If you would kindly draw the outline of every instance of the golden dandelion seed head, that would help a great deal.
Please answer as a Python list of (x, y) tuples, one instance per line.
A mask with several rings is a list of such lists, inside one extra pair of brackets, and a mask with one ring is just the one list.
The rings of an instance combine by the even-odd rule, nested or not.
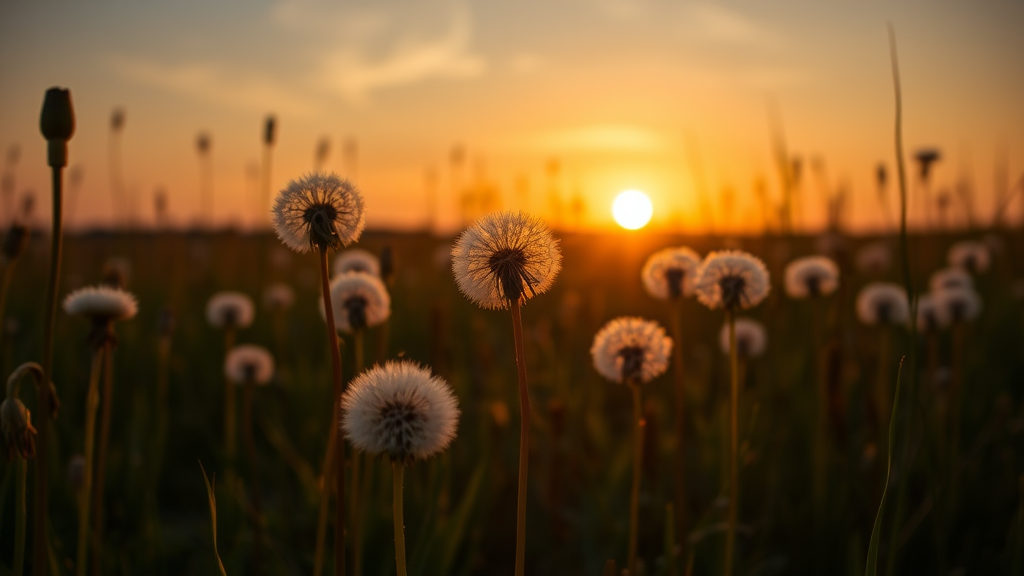
[(685, 296), (692, 296), (694, 292), (696, 270), (702, 261), (698, 253), (687, 247), (677, 247), (659, 250), (648, 257), (641, 272), (641, 279), (648, 294), (657, 299), (675, 299)]
[[(762, 323), (749, 318), (735, 318), (735, 332), (738, 355), (743, 358), (752, 358), (761, 356), (767, 348), (767, 333)], [(729, 324), (725, 323), (719, 331), (719, 346), (724, 354), (730, 354)]]
[(857, 315), (861, 322), (869, 326), (882, 325), (902, 325), (909, 321), (909, 305), (906, 293), (903, 287), (896, 284), (885, 282), (873, 282), (862, 288), (857, 297), (856, 304)]
[(822, 256), (810, 256), (797, 259), (789, 263), (785, 269), (785, 286), (787, 294), (792, 298), (799, 299), (829, 295), (837, 289), (839, 284), (839, 268), (832, 259)]
[(255, 345), (244, 344), (232, 348), (225, 358), (224, 368), (226, 377), (231, 381), (237, 383), (251, 383), (261, 385), (269, 383), (274, 374), (275, 365), (273, 357), (269, 351), (263, 347)]
[(339, 253), (335, 258), (332, 264), (332, 270), (333, 274), (338, 275), (348, 272), (363, 272), (377, 277), (381, 277), (381, 264), (379, 258), (370, 251), (360, 248), (349, 248)]
[(252, 324), (254, 317), (254, 307), (251, 298), (244, 293), (233, 291), (224, 291), (213, 294), (207, 304), (206, 315), (208, 323), (217, 328), (245, 328)]
[(955, 243), (949, 250), (948, 255), (948, 263), (952, 266), (961, 268), (972, 274), (982, 273), (988, 270), (991, 264), (991, 254), (987, 245), (983, 241), (968, 240)]
[(632, 383), (639, 384), (648, 382), (659, 376), (667, 370), (673, 340), (665, 334), (664, 329), (655, 322), (637, 317), (619, 317), (607, 323), (595, 336), (591, 350), (592, 360), (597, 371), (608, 380), (618, 383)]
[(929, 277), (929, 289), (933, 292), (937, 293), (943, 290), (954, 288), (964, 288), (971, 289), (974, 285), (973, 277), (965, 269), (957, 267), (949, 267), (938, 270)]
[[(361, 272), (349, 272), (333, 278), (330, 283), (330, 294), (335, 323), (338, 330), (350, 333), (380, 325), (390, 317), (390, 296), (385, 285), (378, 277)], [(324, 314), (322, 307), (320, 312)]]
[(292, 181), (278, 193), (273, 210), (273, 225), (278, 236), (285, 245), (297, 252), (303, 253), (310, 250), (335, 249), (356, 242), (363, 231), (365, 221), (362, 195), (352, 183), (333, 174), (315, 172)]
[(769, 274), (763, 262), (751, 254), (736, 250), (714, 251), (707, 256), (698, 268), (696, 273), (695, 290), (699, 301), (710, 309), (724, 309), (732, 311), (751, 308), (761, 303), (767, 296), (770, 289)]

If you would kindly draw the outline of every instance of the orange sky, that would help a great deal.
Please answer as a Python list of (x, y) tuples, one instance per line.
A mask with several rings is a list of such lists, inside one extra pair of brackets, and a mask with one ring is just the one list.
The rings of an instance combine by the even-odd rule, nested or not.
[[(852, 191), (846, 222), (861, 231), (884, 224), (872, 179), (877, 161), (891, 162), (893, 106), (885, 23), (891, 20), (898, 31), (904, 83), (906, 147), (939, 146), (946, 155), (935, 171), (936, 191), (970, 178), (979, 216), (991, 215), (996, 158), (1006, 155), (1011, 180), (1018, 179), (1024, 163), (1024, 39), (1024, 3), (1005, 1), (974, 3), (928, 0), (867, 3), (825, 3), (799, 0), (696, 2), (640, 0), (529, 0), (513, 3), (451, 1), (415, 2), (284, 0), (152, 3), (100, 0), (88, 3), (0, 2), (0, 147), (20, 146), (23, 155), (15, 168), (16, 192), (39, 191), (38, 222), (47, 208), (44, 145), (36, 127), (43, 91), (53, 84), (72, 88), (79, 128), (71, 146), (72, 163), (82, 166), (82, 188), (70, 211), (71, 226), (110, 225), (115, 213), (111, 189), (109, 117), (116, 106), (127, 113), (122, 139), (123, 179), (134, 204), (117, 210), (151, 224), (155, 189), (167, 189), (172, 220), (180, 226), (195, 221), (199, 208), (200, 168), (194, 142), (201, 130), (211, 134), (215, 200), (213, 221), (249, 225), (260, 221), (249, 172), (260, 162), (261, 119), (269, 112), (278, 117), (279, 137), (273, 153), (272, 188), (313, 168), (317, 141), (327, 137), (332, 145), (326, 168), (351, 175), (365, 192), (370, 226), (419, 227), (428, 220), (426, 172), (438, 174), (441, 229), (459, 226), (449, 156), (455, 142), (467, 150), (462, 183), (481, 178), (497, 191), (497, 206), (527, 209), (551, 217), (549, 191), (555, 188), (566, 205), (577, 195), (586, 205), (586, 226), (609, 226), (611, 198), (624, 188), (644, 189), (655, 201), (655, 225), (706, 230), (688, 159), (697, 148), (713, 203), (712, 225), (718, 228), (759, 228), (761, 208), (752, 190), (760, 178), (773, 202), (780, 196), (772, 156), (769, 108), (778, 109), (789, 151), (823, 167), (822, 177), (806, 180), (799, 222), (814, 228), (825, 222), (821, 189)], [(346, 138), (357, 142), (356, 163), (346, 162), (342, 150)], [(557, 180), (545, 168), (551, 158), (559, 160)]]

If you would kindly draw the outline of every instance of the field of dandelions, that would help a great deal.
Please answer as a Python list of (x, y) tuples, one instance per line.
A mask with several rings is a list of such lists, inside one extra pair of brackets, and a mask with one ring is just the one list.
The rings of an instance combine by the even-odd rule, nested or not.
[[(864, 238), (843, 233), (681, 236), (650, 232), (586, 233), (551, 230), (541, 218), (514, 212), (487, 213), (456, 237), (364, 230), (362, 191), (334, 175), (315, 173), (296, 176), (275, 198), (274, 233), (130, 231), (65, 235), (50, 330), (44, 293), (52, 279), (50, 234), (9, 225), (3, 247), (0, 366), (9, 378), (2, 412), (5, 454), (0, 491), (0, 574), (349, 574), (362, 575), (507, 574), (655, 575), (726, 574), (1023, 574), (1024, 563), (1024, 233), (1009, 226)], [(74, 123), (44, 107), (43, 126), (55, 174)]]

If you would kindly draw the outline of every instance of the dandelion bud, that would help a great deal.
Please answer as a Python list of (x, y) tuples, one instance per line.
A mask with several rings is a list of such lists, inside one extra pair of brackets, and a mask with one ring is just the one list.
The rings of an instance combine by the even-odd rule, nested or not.
[(9, 229), (4, 239), (2, 247), (2, 253), (8, 262), (16, 260), (24, 251), (28, 240), (28, 228), (19, 224), (13, 224)]
[(32, 425), (30, 412), (18, 398), (7, 398), (0, 405), (0, 424), (6, 444), (6, 452), (8, 460), (12, 460), (15, 454), (19, 454), (22, 458), (27, 459), (34, 457), (35, 453), (34, 439), (36, 431)]
[(266, 146), (273, 146), (276, 140), (276, 118), (272, 115), (268, 115), (265, 120), (264, 129), (264, 135), (263, 139)]
[(69, 90), (54, 87), (47, 90), (40, 118), (40, 125), (41, 133), (48, 142), (48, 165), (55, 168), (67, 166), (67, 142), (75, 132), (75, 118)]
[(125, 120), (125, 113), (123, 108), (116, 108), (111, 112), (110, 125), (111, 131), (116, 132), (120, 132), (123, 128)]

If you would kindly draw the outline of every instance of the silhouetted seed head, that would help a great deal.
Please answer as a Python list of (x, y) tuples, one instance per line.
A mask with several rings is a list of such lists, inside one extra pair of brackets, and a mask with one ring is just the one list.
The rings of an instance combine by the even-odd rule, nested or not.
[(350, 333), (376, 326), (386, 321), (390, 315), (390, 297), (386, 288), (379, 278), (360, 272), (350, 272), (336, 277), (330, 282), (330, 294), (335, 323), (338, 330)]
[(909, 304), (907, 300), (906, 291), (899, 285), (883, 282), (875, 282), (867, 285), (859, 292), (856, 302), (857, 315), (861, 322), (869, 326), (880, 325), (902, 325), (909, 321)]
[(69, 90), (54, 87), (46, 91), (40, 118), (40, 131), (48, 143), (48, 165), (52, 167), (63, 167), (67, 165), (67, 143), (73, 135), (75, 130), (75, 120), (71, 97)]
[(375, 255), (367, 250), (359, 248), (349, 248), (339, 253), (334, 259), (332, 269), (333, 274), (337, 275), (349, 272), (362, 272), (373, 276), (380, 277), (380, 261)]
[(63, 302), (64, 309), (68, 314), (85, 318), (92, 322), (92, 329), (89, 335), (89, 343), (95, 348), (116, 344), (117, 340), (112, 329), (112, 322), (134, 317), (137, 312), (137, 302), (134, 295), (119, 288), (101, 285), (97, 286), (81, 288), (69, 294)]
[(661, 249), (648, 257), (641, 272), (641, 279), (648, 294), (655, 298), (662, 299), (675, 299), (685, 296), (692, 296), (694, 292), (695, 273), (702, 260), (698, 253), (687, 247)]
[(29, 234), (26, 226), (19, 224), (12, 224), (5, 235), (2, 247), (2, 253), (7, 262), (11, 262), (17, 259), (24, 251), (27, 245)]
[(981, 312), (982, 304), (980, 296), (970, 287), (954, 287), (939, 291), (934, 296), (936, 305), (942, 312), (949, 322), (953, 324), (974, 321)]
[(8, 461), (12, 460), (16, 453), (26, 460), (35, 457), (35, 448), (34, 439), (37, 432), (31, 423), (31, 416), (30, 412), (19, 399), (7, 397), (0, 405), (0, 429), (2, 429), (6, 449), (5, 451)]
[(392, 361), (364, 372), (354, 379), (342, 397), (342, 416), (341, 427), (345, 435), (357, 449), (374, 454), (387, 454), (393, 462), (409, 463), (418, 459), (423, 459), (443, 451), (455, 437), (459, 414), (458, 403), (449, 385), (439, 377), (431, 375), (429, 370), (408, 361)]
[(929, 280), (929, 289), (933, 292), (937, 293), (943, 290), (954, 288), (961, 288), (972, 289), (974, 284), (972, 276), (962, 268), (954, 267), (950, 267), (939, 270), (932, 274)]
[(211, 140), (210, 135), (204, 132), (197, 135), (196, 141), (196, 145), (197, 151), (200, 155), (200, 156), (204, 156), (208, 154), (211, 148)]
[[(761, 356), (765, 351), (767, 343), (767, 337), (765, 328), (760, 322), (747, 318), (736, 318), (735, 323), (737, 354), (743, 358), (752, 358)], [(719, 335), (719, 344), (723, 353), (730, 354), (729, 326), (727, 322), (721, 327)]]
[(548, 228), (540, 219), (521, 212), (499, 212), (484, 216), (461, 234), (451, 251), (453, 273), (462, 294), (484, 309), (507, 309), (515, 302), (522, 302), (549, 289), (561, 268), (561, 254), (558, 243)]
[(272, 115), (268, 115), (265, 120), (263, 138), (264, 144), (268, 146), (274, 146), (276, 139), (276, 118)]
[(637, 317), (621, 317), (608, 322), (595, 336), (591, 350), (594, 366), (601, 375), (613, 382), (635, 384), (646, 383), (659, 376), (667, 370), (672, 345), (672, 341), (665, 333), (664, 329), (655, 322)]
[(699, 301), (710, 309), (724, 309), (732, 311), (754, 307), (767, 298), (770, 288), (768, 271), (761, 260), (745, 252), (732, 250), (711, 252), (699, 266), (696, 273), (695, 290)]
[(333, 174), (313, 173), (288, 183), (286, 188), (279, 192), (273, 210), (275, 231), (283, 243), (290, 248), (301, 253), (314, 249), (335, 249), (355, 242), (362, 232), (364, 225), (363, 198), (353, 184)]
[(917, 303), (917, 325), (918, 331), (922, 333), (937, 332), (948, 325), (948, 318), (945, 314), (945, 309), (937, 305), (936, 298), (930, 294), (924, 294), (919, 297)]
[(876, 183), (878, 187), (883, 188), (887, 185), (888, 178), (887, 169), (885, 164), (879, 163), (876, 167)]
[(244, 328), (250, 326), (254, 318), (254, 309), (252, 301), (247, 295), (239, 292), (220, 292), (213, 295), (207, 303), (206, 312), (207, 321), (216, 328)]
[(269, 383), (274, 374), (274, 361), (270, 352), (261, 346), (251, 345), (240, 345), (231, 349), (225, 359), (224, 369), (226, 377), (231, 381), (237, 383), (251, 383), (261, 385)]
[(919, 175), (922, 180), (927, 180), (929, 177), (932, 165), (941, 159), (941, 154), (939, 150), (931, 148), (927, 148), (919, 150), (915, 154), (915, 160), (917, 161), (919, 168)]
[(797, 259), (789, 263), (785, 270), (785, 286), (787, 294), (792, 298), (799, 299), (829, 295), (837, 289), (839, 284), (839, 268), (831, 259), (821, 256), (811, 256)]
[(112, 111), (110, 119), (110, 128), (112, 132), (119, 132), (123, 129), (125, 121), (125, 112), (123, 108), (118, 107)]
[(954, 244), (950, 249), (948, 253), (948, 263), (952, 266), (961, 268), (973, 274), (981, 273), (987, 271), (991, 263), (991, 255), (986, 244), (980, 241), (966, 240)]
[(882, 274), (888, 270), (891, 264), (891, 252), (889, 246), (883, 241), (877, 241), (866, 244), (858, 250), (855, 259), (857, 268), (861, 273), (878, 276)]
[(274, 283), (267, 287), (264, 292), (263, 299), (264, 307), (271, 312), (280, 311), (285, 311), (291, 308), (294, 302), (294, 292), (290, 286), (284, 283)]

